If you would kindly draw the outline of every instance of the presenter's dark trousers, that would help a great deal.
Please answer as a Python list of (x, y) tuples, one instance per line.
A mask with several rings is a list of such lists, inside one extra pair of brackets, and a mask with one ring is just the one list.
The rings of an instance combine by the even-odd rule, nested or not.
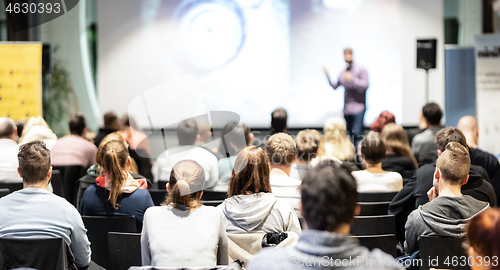
[(364, 126), (363, 126), (365, 111), (363, 111), (357, 114), (348, 115), (344, 115), (344, 116), (346, 123), (346, 128), (355, 147), (357, 148), (359, 143), (362, 139), (363, 132)]

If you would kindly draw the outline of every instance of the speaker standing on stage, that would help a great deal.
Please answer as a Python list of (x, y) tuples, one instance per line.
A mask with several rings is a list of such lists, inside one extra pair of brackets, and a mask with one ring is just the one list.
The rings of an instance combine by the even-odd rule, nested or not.
[(335, 89), (342, 85), (345, 89), (344, 98), (344, 107), (343, 111), (347, 129), (350, 135), (353, 136), (354, 144), (357, 147), (363, 133), (363, 121), (366, 108), (366, 90), (368, 89), (369, 85), (368, 75), (366, 69), (354, 62), (353, 63), (352, 50), (348, 48), (344, 50), (344, 59), (347, 64), (347, 68), (340, 74), (337, 82), (332, 82), (326, 68), (324, 68), (325, 74), (327, 75), (330, 85)]

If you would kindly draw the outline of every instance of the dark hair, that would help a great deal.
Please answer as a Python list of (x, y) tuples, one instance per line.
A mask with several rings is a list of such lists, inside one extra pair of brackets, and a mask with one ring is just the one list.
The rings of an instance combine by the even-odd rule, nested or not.
[(106, 112), (108, 113), (104, 114), (103, 119), (104, 123), (104, 127), (108, 129), (115, 129), (115, 126), (113, 126), (117, 123), (118, 119), (117, 115), (113, 112)]
[[(493, 209), (488, 209), (480, 213), (472, 218), (466, 228), (466, 237), (470, 247), (472, 247), (480, 256), (492, 258), (500, 256), (500, 243), (498, 240), (500, 237), (500, 211), (497, 207)], [(491, 270), (500, 270), (500, 265), (492, 266)]]
[(436, 166), (441, 172), (442, 178), (454, 184), (462, 184), (465, 179), (469, 173), (470, 167), (471, 162), (470, 157), (468, 150), (464, 146), (459, 143), (455, 142), (451, 142), (446, 145), (446, 148), (437, 159)]
[(308, 228), (316, 230), (331, 231), (335, 230), (341, 225), (345, 223), (350, 223), (353, 219), (355, 209), (357, 204), (358, 194), (356, 181), (351, 174), (351, 170), (343, 164), (337, 164), (331, 160), (325, 160), (307, 172), (299, 188), (301, 193), (302, 209), (302, 214), (307, 224)]
[(7, 117), (2, 117), (4, 118), (0, 118), (0, 138), (9, 138), (13, 135), (15, 127), (16, 127), (15, 122), (11, 119)]
[(108, 175), (111, 181), (110, 194), (108, 199), (114, 208), (116, 209), (120, 206), (117, 202), (118, 198), (122, 193), (122, 189), (123, 185), (127, 178), (127, 172), (124, 171), (129, 155), (127, 147), (121, 142), (117, 140), (112, 140), (108, 142), (100, 145), (97, 154), (99, 158), (100, 164), (104, 170)]
[(431, 102), (432, 103), (428, 103), (423, 107), (422, 112), (425, 119), (432, 125), (439, 125), (442, 117), (443, 113), (438, 104)]
[(265, 147), (265, 151), (268, 156), (269, 160), (271, 164), (282, 165), (292, 165), (295, 157), (296, 157), (296, 144), (293, 138), (289, 135), (285, 133), (277, 133), (270, 137), (267, 142)]
[(386, 157), (386, 148), (384, 143), (378, 135), (368, 135), (361, 141), (361, 153), (366, 163), (371, 164), (377, 164), (383, 161)]
[(162, 205), (171, 205), (179, 209), (178, 205), (183, 205), (193, 209), (201, 205), (197, 198), (198, 194), (203, 190), (205, 182), (205, 174), (203, 168), (196, 162), (192, 160), (183, 160), (174, 165), (171, 172), (169, 182), (170, 191), (166, 201)]
[(72, 116), (69, 121), (69, 129), (71, 134), (80, 136), (82, 135), (84, 130), (86, 127), (86, 120), (83, 114), (82, 114), (79, 113)]
[(237, 156), (230, 180), (229, 179), (228, 196), (230, 197), (236, 195), (245, 195), (263, 192), (271, 193), (269, 160), (265, 152), (260, 147), (250, 146), (243, 149)]
[(282, 108), (279, 108), (274, 110), (271, 114), (271, 127), (273, 131), (273, 132), (277, 133), (278, 132), (284, 132), (286, 128), (287, 124), (287, 114), (286, 110)]
[(316, 130), (312, 129), (307, 129), (299, 132), (296, 137), (297, 159), (305, 161), (310, 161), (317, 153), (321, 136), (321, 133)]
[(23, 182), (27, 184), (35, 184), (40, 182), (46, 180), (49, 171), (51, 167), (51, 163), (50, 152), (46, 147), (45, 143), (39, 140), (34, 140), (36, 141), (29, 142), (20, 146), (18, 156), (19, 169), (21, 173), (23, 178)]
[(460, 143), (464, 147), (468, 148), (468, 147), (465, 135), (458, 129), (453, 127), (445, 127), (437, 132), (435, 138), (435, 142), (437, 146), (437, 149), (441, 151), (442, 153), (445, 149), (447, 144), (451, 142), (456, 142)]
[(192, 145), (195, 143), (198, 133), (198, 128), (196, 120), (192, 119), (188, 119), (181, 121), (178, 125), (176, 131), (179, 144), (180, 145)]
[(120, 125), (123, 127), (129, 127), (131, 126), (130, 122), (130, 118), (128, 114), (124, 114), (120, 119)]
[(221, 141), (219, 146), (218, 151), (223, 157), (228, 157), (236, 155), (245, 147), (247, 146), (247, 137), (245, 133), (245, 129), (243, 125), (240, 125), (236, 122), (230, 122), (223, 128), (222, 132)]

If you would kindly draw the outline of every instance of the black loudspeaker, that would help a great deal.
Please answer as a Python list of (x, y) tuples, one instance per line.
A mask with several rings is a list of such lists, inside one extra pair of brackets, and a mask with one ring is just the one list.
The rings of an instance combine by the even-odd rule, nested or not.
[(53, 68), (52, 53), (52, 48), (50, 43), (43, 43), (42, 52), (42, 74), (48, 74), (52, 73)]
[(418, 40), (417, 41), (417, 57), (416, 62), (417, 68), (425, 69), (427, 70), (436, 68), (436, 60), (437, 40), (435, 39), (420, 39)]

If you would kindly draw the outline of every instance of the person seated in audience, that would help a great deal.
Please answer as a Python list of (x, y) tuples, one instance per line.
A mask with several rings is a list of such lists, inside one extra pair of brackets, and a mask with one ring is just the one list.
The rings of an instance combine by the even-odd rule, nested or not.
[(91, 252), (90, 245), (82, 219), (77, 210), (65, 199), (49, 192), (48, 187), (52, 172), (50, 156), (50, 152), (42, 141), (36, 140), (20, 146), (18, 157), (19, 168), (18, 173), (22, 177), (24, 188), (0, 199), (0, 237), (11, 238), (53, 238), (58, 237), (63, 238), (68, 245), (75, 258), (76, 267), (85, 267), (89, 265), (91, 258)]
[(173, 165), (182, 160), (190, 159), (195, 161), (203, 167), (204, 171), (204, 175), (206, 179), (205, 188), (213, 187), (219, 179), (219, 170), (218, 161), (215, 155), (209, 151), (194, 144), (199, 136), (198, 131), (197, 122), (193, 119), (187, 119), (179, 123), (176, 130), (179, 143), (179, 146), (169, 148), (159, 155), (153, 168), (154, 179), (155, 183), (159, 180), (164, 180), (168, 181)]
[(384, 171), (382, 168), (382, 162), (386, 156), (386, 148), (384, 142), (380, 139), (378, 135), (373, 134), (369, 134), (360, 142), (360, 150), (362, 155), (362, 159), (367, 169), (360, 171), (355, 171), (351, 174), (356, 178), (357, 182), (358, 192), (389, 192), (398, 191), (403, 188), (403, 178), (399, 173), (395, 172)]
[(299, 132), (296, 137), (297, 158), (295, 163), (292, 166), (290, 174), (291, 178), (302, 180), (302, 179), (311, 166), (310, 164), (313, 159), (317, 156), (317, 151), (319, 146), (319, 142), (322, 134), (318, 131), (313, 129), (307, 129)]
[(470, 158), (468, 149), (458, 142), (451, 142), (446, 145), (445, 149), (440, 155), (436, 163), (436, 169), (434, 173), (433, 187), (427, 193), (430, 202), (420, 206), (409, 215), (405, 227), (405, 249), (410, 255), (419, 249), (419, 240), (422, 235), (435, 235), (449, 237), (461, 238), (465, 237), (465, 233), (464, 229), (467, 222), (474, 216), (490, 207), (488, 202), (478, 200), (468, 195), (463, 195), (461, 191), (461, 187), (468, 182), (470, 165)]
[(200, 123), (198, 120), (198, 126), (199, 130), (198, 133), (199, 137), (197, 139), (195, 143), (195, 145), (203, 147), (206, 143), (208, 143), (211, 137), (212, 137), (211, 126), (207, 123)]
[(144, 217), (144, 224), (141, 236), (141, 244), (142, 264), (157, 267), (184, 268), (212, 268), (218, 265), (228, 265), (228, 242), (223, 219), (219, 210), (213, 207), (201, 205), (200, 201), (205, 183), (204, 169), (196, 162), (192, 160), (183, 160), (176, 164), (172, 169), (167, 189), (169, 194), (162, 206), (152, 207), (147, 210)]
[(325, 160), (332, 159), (347, 163), (354, 170), (358, 169), (354, 162), (356, 153), (354, 146), (347, 136), (345, 120), (339, 117), (332, 117), (327, 120), (324, 125), (324, 136), (321, 137), (317, 153), (318, 153), (317, 157), (312, 162), (313, 166)]
[(262, 141), (257, 141), (257, 146), (262, 148), (263, 149), (264, 149), (268, 139), (273, 135), (277, 133), (286, 133), (288, 128), (287, 121), (288, 117), (287, 112), (284, 108), (276, 108), (271, 114), (270, 134), (265, 136)]
[(70, 134), (58, 140), (52, 148), (51, 157), (52, 161), (52, 165), (57, 166), (79, 165), (85, 168), (88, 168), (96, 163), (95, 158), (97, 151), (97, 147), (91, 142), (84, 138), (87, 131), (86, 121), (84, 116), (81, 114), (74, 114), (69, 121), (69, 126)]
[(85, 216), (91, 216), (130, 215), (135, 217), (138, 232), (142, 229), (143, 216), (147, 208), (153, 206), (153, 202), (149, 193), (146, 189), (148, 184), (144, 178), (142, 181), (135, 180), (130, 173), (131, 160), (126, 146), (121, 142), (117, 140), (113, 140), (101, 145), (97, 155), (103, 170), (103, 174), (96, 178), (96, 184), (91, 186), (86, 189), (79, 206), (80, 213)]
[(391, 113), (387, 111), (383, 111), (377, 118), (375, 122), (370, 125), (370, 128), (372, 132), (378, 133), (382, 132), (382, 131), (385, 126), (386, 125), (390, 123), (395, 123), (395, 116)]
[(465, 244), (468, 255), (473, 258), (470, 265), (472, 270), (496, 270), (500, 269), (500, 265), (498, 263), (498, 259), (500, 256), (500, 244), (499, 246), (498, 241), (500, 226), (500, 210), (498, 209), (488, 209), (473, 217), (468, 224), (466, 228), (466, 240)]
[(253, 134), (251, 134), (250, 129), (247, 125), (243, 124), (239, 124), (235, 122), (229, 122), (224, 128), (223, 132), (223, 136), (218, 149), (218, 153), (221, 157), (218, 162), (219, 164), (219, 180), (222, 180), (227, 186), (227, 182), (231, 176), (235, 161), (237, 156), (242, 149), (252, 144), (253, 138)]
[(17, 128), (13, 120), (7, 117), (0, 117), (0, 153), (1, 151), (0, 160), (0, 183), (21, 183), (22, 179), (17, 172), (18, 162), (17, 156), (19, 149), (17, 142), (18, 137)]
[(349, 235), (351, 223), (360, 210), (357, 204), (358, 195), (356, 181), (352, 176), (348, 167), (330, 160), (322, 163), (310, 169), (304, 178), (300, 187), (302, 206), (302, 214), (307, 224), (307, 230), (303, 231), (299, 238), (298, 242), (295, 246), (280, 248), (266, 248), (255, 255), (249, 263), (247, 269), (252, 270), (266, 269), (270, 270), (307, 269), (402, 269), (390, 255), (384, 253), (378, 249), (371, 251), (367, 248), (359, 245), (359, 241)]
[(290, 135), (283, 133), (277, 133), (270, 137), (266, 144), (265, 151), (269, 159), (271, 171), (270, 172), (270, 182), (273, 195), (287, 202), (300, 214), (300, 194), (298, 188), (301, 182), (299, 179), (290, 178), (291, 169), (296, 160), (296, 143)]
[(471, 164), (477, 165), (483, 167), (488, 174), (495, 191), (497, 198), (500, 198), (500, 165), (498, 159), (493, 155), (487, 152), (478, 149), (479, 128), (478, 127), (477, 121), (474, 117), (470, 116), (465, 116), (460, 119), (458, 123), (457, 128), (464, 133), (469, 148), (471, 160)]
[(410, 146), (408, 142), (407, 135), (403, 127), (394, 123), (390, 123), (385, 125), (380, 135), (381, 139), (384, 143), (386, 147), (386, 158), (382, 162), (382, 169), (389, 171), (394, 171), (399, 173), (402, 175), (406, 172), (413, 171), (418, 169), (418, 164), (411, 150)]
[(104, 124), (103, 128), (100, 128), (98, 133), (97, 134), (94, 139), (94, 143), (98, 148), (101, 143), (102, 139), (109, 134), (115, 132), (119, 129), (119, 121), (117, 116), (114, 112), (110, 111), (110, 112), (105, 113), (103, 117), (103, 124)]
[(440, 122), (443, 115), (443, 113), (438, 104), (432, 102), (425, 105), (422, 110), (422, 114), (426, 124), (426, 129), (422, 132), (414, 136), (411, 145), (413, 153), (418, 162), (419, 166), (432, 163), (436, 156), (436, 146), (434, 142), (435, 136), (438, 131), (442, 129)]
[[(434, 173), (436, 168), (436, 162), (420, 167), (409, 181), (395, 197), (389, 206), (389, 214), (396, 216), (396, 227), (398, 240), (404, 241), (404, 226), (407, 220), (408, 215), (419, 206), (429, 202), (427, 193), (433, 186)], [(469, 195), (474, 198), (488, 203), (492, 206), (496, 206), (497, 200), (493, 187), (484, 177), (487, 177), (487, 173), (481, 174), (484, 169), (475, 165), (470, 165), (468, 182), (462, 186), (461, 191), (464, 195)], [(452, 127), (445, 127), (436, 134), (435, 140), (439, 156), (445, 149), (446, 145), (450, 142), (457, 142), (467, 148), (466, 138), (461, 131)]]
[(228, 198), (222, 204), (218, 206), (225, 218), (224, 222), (227, 234), (255, 233), (266, 233), (293, 232), (300, 234), (301, 230), (298, 218), (293, 208), (287, 203), (271, 193), (270, 174), (269, 160), (267, 155), (260, 147), (250, 146), (245, 148), (238, 154), (229, 183), (228, 194)]
[(47, 147), (50, 151), (52, 147), (57, 141), (58, 137), (54, 134), (45, 121), (40, 115), (35, 117), (31, 117), (24, 126), (22, 132), (21, 136), (19, 139), (19, 144), (22, 145), (22, 144), (36, 140), (41, 140), (45, 143)]

